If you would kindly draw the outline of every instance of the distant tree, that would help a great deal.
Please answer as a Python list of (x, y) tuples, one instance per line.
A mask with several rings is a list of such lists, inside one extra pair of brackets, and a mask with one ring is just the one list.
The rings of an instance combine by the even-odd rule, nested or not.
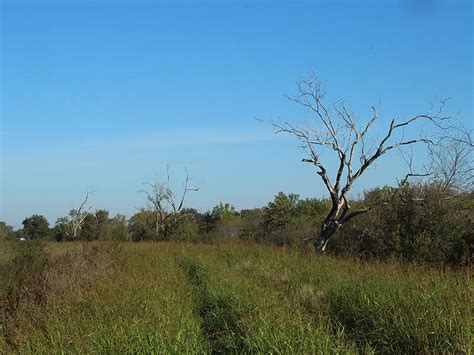
[(440, 190), (456, 192), (472, 191), (474, 187), (474, 173), (473, 156), (474, 146), (467, 144), (463, 144), (462, 141), (453, 140), (447, 142), (443, 141), (439, 144), (430, 146), (430, 170), (432, 173), (432, 177), (431, 181), (435, 183)]
[(153, 211), (155, 215), (155, 240), (166, 239), (171, 231), (166, 229), (170, 226), (176, 225), (177, 219), (184, 216), (182, 212), (187, 194), (193, 191), (198, 191), (198, 187), (189, 187), (190, 180), (188, 172), (186, 170), (186, 176), (180, 197), (177, 196), (172, 186), (171, 179), (171, 170), (169, 164), (167, 167), (167, 178), (165, 182), (156, 181), (152, 183), (148, 182), (144, 183), (148, 186), (147, 190), (140, 191), (145, 194), (150, 207)]
[(109, 215), (109, 211), (104, 209), (100, 209), (95, 211), (95, 219), (97, 220), (98, 224), (106, 224), (109, 220), (110, 219)]
[[(287, 122), (282, 124), (273, 123), (276, 132), (290, 133), (299, 140), (310, 156), (302, 161), (312, 164), (315, 168), (329, 194), (331, 206), (320, 226), (319, 231), (313, 239), (316, 250), (324, 251), (328, 242), (337, 231), (355, 217), (365, 213), (388, 201), (379, 201), (373, 205), (367, 206), (353, 210), (349, 200), (349, 192), (354, 185), (380, 158), (401, 148), (416, 145), (432, 146), (447, 140), (446, 137), (453, 128), (451, 117), (444, 114), (445, 100), (441, 101), (437, 109), (402, 120), (392, 119), (379, 138), (372, 129), (380, 117), (373, 106), (371, 117), (361, 124), (357, 122), (356, 116), (342, 100), (331, 104), (327, 103), (322, 85), (315, 76), (298, 81), (298, 95), (288, 98), (307, 109), (314, 117), (313, 125), (296, 126)], [(429, 172), (414, 172), (410, 163), (409, 170), (399, 185), (403, 186), (410, 177), (427, 176)], [(326, 159), (332, 153), (330, 160), (337, 162), (334, 173), (328, 171), (329, 165)], [(397, 194), (398, 188), (394, 188), (388, 199)]]
[(273, 243), (279, 245), (288, 244), (292, 236), (290, 234), (294, 228), (297, 215), (297, 209), (299, 201), (299, 196), (296, 194), (286, 194), (280, 191), (275, 197), (273, 201), (269, 203), (264, 209), (263, 230), (264, 234), (264, 238), (267, 243)]
[(62, 217), (58, 219), (57, 220), (54, 227), (52, 231), (52, 235), (55, 240), (59, 242), (64, 241), (68, 239), (68, 232), (70, 229), (70, 222), (68, 218), (66, 217)]
[(108, 220), (107, 227), (108, 225), (107, 232), (104, 239), (108, 240), (125, 241), (130, 239), (129, 232), (128, 234), (127, 220), (125, 216), (118, 214), (116, 216)]
[(185, 216), (187, 216), (196, 221), (196, 223), (200, 223), (200, 221), (203, 217), (203, 215), (194, 208), (189, 208), (183, 208), (180, 213), (184, 215)]
[(100, 240), (113, 240), (113, 232), (111, 224), (111, 219), (109, 216), (109, 211), (104, 209), (95, 210), (94, 217), (96, 225), (95, 231), (96, 235), (95, 234), (95, 239)]
[(86, 205), (88, 201), (90, 196), (94, 191), (88, 191), (83, 201), (78, 208), (79, 209), (74, 209), (69, 212), (69, 218), (68, 223), (69, 227), (66, 232), (68, 239), (76, 240), (78, 236), (81, 229), (82, 224), (89, 214), (89, 213), (86, 209)]
[(198, 217), (199, 233), (202, 235), (209, 236), (215, 226), (215, 224), (211, 215), (211, 211), (208, 211), (202, 214), (201, 214), (199, 218)]
[(152, 211), (142, 209), (131, 217), (129, 221), (129, 227), (128, 225), (130, 236), (133, 241), (140, 241), (151, 240), (155, 239), (156, 233), (155, 227), (156, 225), (155, 218), (156, 220), (156, 214)]
[(264, 209), (265, 213), (264, 222), (265, 229), (268, 231), (272, 231), (281, 229), (286, 227), (290, 224), (297, 213), (297, 209), (299, 200), (299, 196), (296, 194), (288, 194), (288, 195), (283, 192), (279, 192), (275, 197), (273, 201), (269, 203)]
[[(102, 209), (94, 211), (96, 213), (86, 212), (84, 213), (80, 227), (79, 232), (74, 239), (75, 240), (119, 240), (124, 241), (129, 239), (127, 221), (125, 217), (126, 216), (118, 215), (112, 218), (109, 217), (109, 210)], [(73, 240), (70, 235), (71, 228), (72, 224), (71, 217), (63, 217), (58, 219), (54, 228), (53, 233), (54, 238), (58, 241), (69, 240)]]
[(76, 239), (90, 241), (99, 239), (99, 224), (97, 220), (95, 215), (91, 213), (87, 213), (84, 217), (82, 221), (79, 233), (76, 237)]
[(232, 204), (221, 202), (213, 208), (210, 213), (211, 230), (213, 237), (218, 238), (236, 238), (239, 236), (242, 226), (242, 222), (240, 217), (235, 208)]
[(24, 232), (28, 239), (33, 239), (48, 238), (50, 235), (49, 223), (45, 217), (40, 215), (33, 215), (25, 219), (24, 219), (22, 223)]
[(0, 221), (0, 241), (9, 240), (13, 239), (14, 237), (13, 227), (9, 225), (2, 221)]
[(223, 204), (221, 201), (219, 204), (214, 207), (213, 208), (211, 212), (211, 217), (216, 221), (220, 221), (226, 219), (230, 219), (236, 216), (237, 216), (237, 214), (234, 206), (228, 203)]
[(255, 208), (253, 209), (245, 209), (240, 211), (240, 214), (242, 222), (242, 226), (240, 232), (239, 238), (246, 241), (252, 241), (261, 242), (263, 234), (263, 229), (262, 227), (265, 213), (263, 209), (259, 208)]
[(110, 224), (109, 211), (103, 209), (99, 209), (93, 213), (89, 212), (85, 214), (78, 237), (78, 239), (85, 240), (112, 240), (112, 229), (110, 228)]
[(323, 199), (307, 198), (309, 199), (301, 199), (299, 200), (296, 208), (297, 210), (296, 214), (301, 218), (306, 219), (320, 219), (327, 211), (331, 204), (329, 200)]
[(196, 210), (192, 209), (187, 209), (180, 218), (175, 219), (175, 223), (169, 230), (168, 239), (172, 240), (181, 241), (197, 242), (201, 239), (199, 227), (200, 217)]

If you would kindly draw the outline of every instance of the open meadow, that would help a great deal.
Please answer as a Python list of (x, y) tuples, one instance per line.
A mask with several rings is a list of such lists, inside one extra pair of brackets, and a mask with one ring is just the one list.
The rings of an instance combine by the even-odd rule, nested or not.
[(472, 353), (474, 340), (473, 329), (474, 286), (471, 269), (443, 270), (392, 262), (365, 262), (280, 248), (243, 244), (217, 244), (211, 245), (165, 242), (119, 243), (95, 242), (57, 243), (13, 242), (0, 245), (0, 304), (1, 310), (0, 353), (59, 352), (135, 353), (140, 352), (174, 353), (259, 352), (292, 353)]
[(474, 0), (208, 1), (0, 0), (0, 354), (474, 354), (474, 64), (473, 47)]

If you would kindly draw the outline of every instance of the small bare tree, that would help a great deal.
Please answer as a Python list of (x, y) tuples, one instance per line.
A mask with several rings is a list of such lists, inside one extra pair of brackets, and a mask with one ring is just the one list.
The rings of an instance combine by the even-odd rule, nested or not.
[[(380, 118), (374, 106), (371, 117), (362, 124), (358, 123), (353, 112), (341, 100), (329, 106), (325, 101), (325, 93), (316, 77), (310, 75), (309, 79), (298, 80), (298, 95), (289, 99), (306, 108), (314, 117), (313, 123), (304, 127), (296, 126), (287, 122), (281, 124), (272, 122), (276, 132), (284, 132), (295, 136), (310, 155), (301, 161), (313, 164), (330, 196), (331, 208), (321, 225), (318, 235), (313, 238), (316, 250), (324, 251), (329, 239), (343, 226), (351, 219), (377, 206), (370, 206), (352, 211), (348, 194), (356, 181), (381, 157), (397, 149), (418, 144), (434, 145), (436, 136), (432, 133), (436, 130), (446, 131), (451, 126), (451, 117), (444, 114), (446, 100), (442, 100), (435, 111), (432, 107), (427, 113), (416, 115), (400, 121), (393, 118), (378, 139), (372, 133), (374, 125)], [(332, 175), (328, 171), (328, 164), (322, 161), (322, 154), (328, 151), (332, 153), (333, 161), (337, 162), (335, 170)], [(409, 171), (401, 181), (399, 185), (403, 185), (410, 177), (419, 176), (426, 176), (430, 172), (417, 173), (413, 171), (410, 157)], [(446, 187), (451, 187), (455, 181), (456, 171), (439, 171), (449, 179)], [(455, 158), (442, 156), (440, 162)], [(428, 129), (429, 134), (420, 133), (424, 127)], [(394, 188), (392, 197), (396, 195), (398, 190)], [(457, 154), (464, 155), (465, 151), (458, 151)]]
[(474, 169), (472, 157), (473, 153), (473, 146), (459, 141), (452, 141), (447, 144), (438, 144), (429, 146), (431, 164), (430, 169), (432, 173), (432, 180), (439, 184), (440, 188), (444, 190), (456, 192), (469, 191), (473, 189), (474, 185)]
[(156, 182), (145, 182), (149, 189), (140, 191), (145, 194), (148, 202), (156, 215), (155, 228), (155, 236), (157, 240), (165, 233), (167, 222), (170, 220), (176, 221), (183, 209), (186, 197), (188, 192), (200, 190), (197, 186), (189, 187), (190, 179), (188, 171), (186, 169), (186, 177), (183, 185), (183, 189), (180, 197), (177, 197), (173, 189), (171, 182), (171, 169), (169, 164), (167, 167), (167, 177), (166, 182), (154, 181)]
[(86, 205), (90, 196), (95, 191), (87, 191), (84, 199), (77, 210), (75, 209), (71, 210), (69, 214), (70, 218), (69, 224), (70, 228), (70, 231), (66, 231), (66, 235), (71, 239), (76, 239), (81, 228), (83, 222), (87, 216), (91, 207), (86, 210)]

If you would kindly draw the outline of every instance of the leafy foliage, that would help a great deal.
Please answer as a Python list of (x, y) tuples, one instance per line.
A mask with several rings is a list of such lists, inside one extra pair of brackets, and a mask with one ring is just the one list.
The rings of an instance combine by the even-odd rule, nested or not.
[[(328, 247), (337, 253), (359, 255), (365, 257), (379, 258), (396, 257), (413, 262), (442, 263), (456, 265), (464, 265), (471, 264), (474, 252), (473, 216), (474, 206), (474, 194), (467, 194), (456, 199), (447, 198), (446, 194), (434, 186), (412, 186), (404, 189), (389, 203), (371, 211), (355, 220), (345, 229), (341, 229), (333, 244)], [(375, 200), (383, 193), (383, 189), (377, 189), (366, 193), (365, 200)]]
[(9, 225), (2, 221), (0, 221), (0, 241), (11, 240), (15, 237), (14, 236), (13, 227)]
[(45, 238), (49, 237), (50, 233), (49, 227), (49, 223), (45, 217), (40, 215), (33, 215), (25, 219), (24, 219), (22, 223), (24, 228), (23, 227), (24, 232), (28, 239), (36, 239)]
[(146, 210), (142, 209), (130, 218), (129, 225), (129, 232), (133, 241), (155, 240), (155, 231), (154, 227), (156, 223), (156, 215), (151, 211)]

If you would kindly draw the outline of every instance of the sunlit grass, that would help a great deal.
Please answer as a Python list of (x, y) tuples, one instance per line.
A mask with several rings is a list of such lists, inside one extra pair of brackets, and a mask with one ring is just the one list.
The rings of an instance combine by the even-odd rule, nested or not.
[[(397, 353), (456, 352), (472, 353), (473, 349), (473, 321), (474, 292), (470, 269), (456, 270), (439, 270), (390, 262), (365, 262), (314, 255), (283, 249), (239, 244), (201, 245), (173, 243), (152, 243), (124, 244), (116, 254), (101, 249), (114, 247), (109, 244), (92, 251), (83, 249), (77, 243), (51, 244), (45, 248), (52, 261), (48, 273), (72, 270), (91, 267), (93, 258), (111, 259), (93, 263), (95, 270), (75, 279), (75, 285), (65, 285), (64, 277), (50, 278), (46, 302), (28, 304), (28, 316), (19, 311), (13, 324), (19, 328), (12, 339), (15, 347), (6, 343), (4, 333), (0, 340), (0, 351), (15, 350), (19, 352), (159, 352), (163, 353), (258, 352), (367, 353), (376, 352)], [(4, 255), (1, 261), (4, 266), (12, 259)], [(63, 258), (68, 251), (76, 250), (72, 257)], [(82, 264), (82, 258), (90, 261)]]

